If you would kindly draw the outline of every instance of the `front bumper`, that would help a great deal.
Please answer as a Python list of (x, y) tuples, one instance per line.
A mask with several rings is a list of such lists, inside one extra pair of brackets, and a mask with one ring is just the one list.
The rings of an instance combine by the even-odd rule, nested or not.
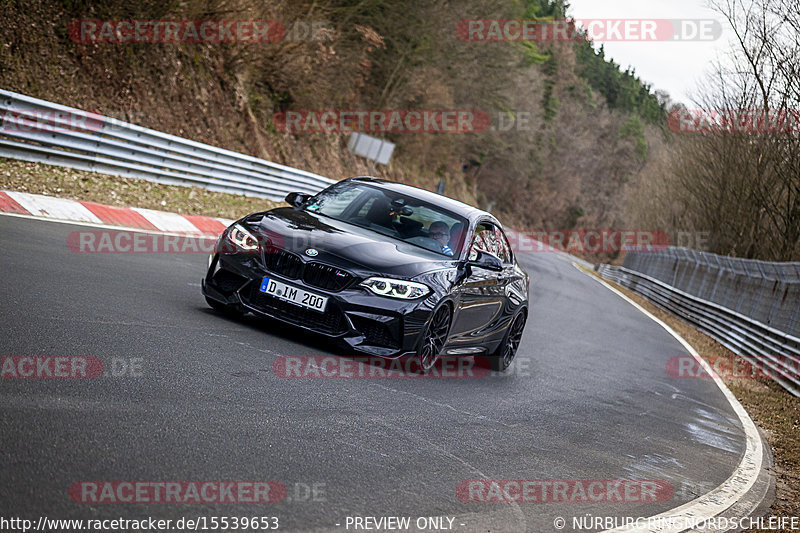
[[(397, 357), (415, 350), (423, 329), (430, 317), (436, 298), (432, 295), (422, 299), (411, 301), (397, 300), (375, 295), (358, 286), (358, 280), (337, 293), (306, 284), (302, 279), (288, 279), (266, 269), (256, 254), (238, 254), (217, 254), (213, 257), (207, 274), (202, 283), (202, 291), (205, 296), (231, 306), (275, 319), (312, 332), (342, 341), (357, 351), (383, 357)], [(321, 313), (262, 293), (259, 289), (263, 276), (269, 277), (329, 298), (325, 312)]]

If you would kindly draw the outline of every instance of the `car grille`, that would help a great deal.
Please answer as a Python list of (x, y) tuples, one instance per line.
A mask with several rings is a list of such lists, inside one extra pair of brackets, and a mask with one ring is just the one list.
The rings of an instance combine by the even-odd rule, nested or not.
[(320, 263), (312, 262), (305, 265), (303, 276), (303, 280), (306, 284), (335, 292), (343, 289), (349, 285), (353, 278), (353, 276), (347, 272), (338, 268)]
[(265, 250), (263, 256), (264, 265), (269, 271), (283, 276), (289, 279), (302, 279), (307, 285), (335, 292), (341, 291), (353, 282), (354, 276), (348, 272), (333, 266), (317, 262), (311, 262), (304, 265), (302, 260), (296, 255), (287, 251), (272, 247)]
[(274, 247), (270, 247), (264, 250), (263, 258), (266, 268), (272, 272), (276, 273), (291, 279), (297, 279), (299, 278), (303, 268), (302, 260), (294, 254)]
[(343, 313), (331, 298), (324, 313), (307, 309), (266, 294), (259, 290), (259, 285), (254, 283), (249, 290), (242, 291), (242, 297), (245, 304), (273, 317), (329, 335), (339, 335), (344, 333), (349, 329), (347, 321)]

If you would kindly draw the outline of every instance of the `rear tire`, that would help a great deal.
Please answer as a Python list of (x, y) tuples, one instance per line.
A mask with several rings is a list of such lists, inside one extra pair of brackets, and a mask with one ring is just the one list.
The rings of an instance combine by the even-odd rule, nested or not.
[(520, 344), (526, 321), (526, 314), (523, 312), (517, 315), (507, 330), (503, 340), (494, 353), (487, 357), (489, 364), (490, 370), (502, 372), (506, 370), (512, 363)]

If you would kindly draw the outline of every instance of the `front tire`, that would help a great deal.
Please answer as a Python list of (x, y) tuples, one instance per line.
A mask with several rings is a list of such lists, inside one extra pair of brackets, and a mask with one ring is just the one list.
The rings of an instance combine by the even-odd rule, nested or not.
[(512, 363), (520, 344), (526, 321), (526, 314), (523, 312), (517, 315), (511, 325), (508, 329), (501, 343), (493, 354), (487, 358), (489, 362), (490, 370), (504, 372)]
[(440, 355), (448, 336), (451, 324), (451, 313), (448, 305), (443, 305), (435, 311), (428, 325), (417, 349), (417, 359), (421, 373), (428, 373), (434, 366)]

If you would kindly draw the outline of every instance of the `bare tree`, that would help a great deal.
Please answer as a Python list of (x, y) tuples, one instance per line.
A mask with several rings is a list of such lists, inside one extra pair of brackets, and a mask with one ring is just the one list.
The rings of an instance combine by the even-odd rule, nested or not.
[[(672, 231), (710, 231), (712, 252), (771, 260), (795, 260), (800, 258), (800, 123), (797, 119), (800, 107), (800, 5), (793, 0), (713, 0), (711, 4), (725, 19), (732, 30), (736, 43), (729, 62), (721, 61), (694, 103), (700, 108), (719, 117), (720, 121), (712, 131), (675, 135), (663, 156), (654, 159), (641, 176), (641, 189), (656, 191), (662, 196), (656, 198), (661, 215), (656, 217)], [(654, 187), (653, 180), (665, 181), (665, 187)], [(655, 218), (652, 213), (641, 214), (645, 218)], [(643, 196), (633, 192), (630, 199)]]

